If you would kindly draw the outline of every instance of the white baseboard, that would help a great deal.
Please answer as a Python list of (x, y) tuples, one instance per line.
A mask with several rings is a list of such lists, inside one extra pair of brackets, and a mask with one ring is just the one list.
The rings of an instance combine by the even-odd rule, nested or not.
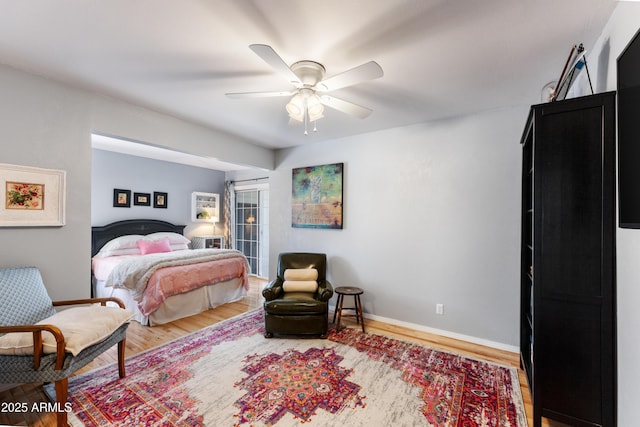
[(484, 346), (506, 351), (517, 354), (520, 352), (520, 347), (471, 336), (421, 325), (384, 317), (370, 314), (368, 313), (364, 313), (365, 319), (370, 319), (394, 325), (442, 336), (472, 343)]

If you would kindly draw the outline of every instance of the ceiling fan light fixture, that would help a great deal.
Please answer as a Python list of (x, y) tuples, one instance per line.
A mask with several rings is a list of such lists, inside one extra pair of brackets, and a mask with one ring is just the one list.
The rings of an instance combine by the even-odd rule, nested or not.
[(324, 116), (322, 110), (321, 112), (314, 114), (308, 113), (309, 117), (309, 121), (315, 122), (316, 121), (323, 118)]
[[(276, 71), (282, 75), (296, 88), (292, 91), (226, 93), (229, 98), (242, 98), (247, 97), (254, 98), (267, 97), (292, 96), (285, 108), (291, 120), (304, 123), (306, 135), (308, 122), (314, 122), (314, 132), (316, 121), (324, 117), (324, 106), (363, 119), (371, 115), (371, 109), (337, 98), (325, 95), (325, 93), (382, 77), (384, 71), (375, 61), (371, 61), (325, 79), (326, 69), (321, 63), (310, 60), (302, 60), (289, 65), (268, 45), (262, 44), (251, 44), (250, 48)], [(321, 98), (318, 93), (323, 95)]]
[(304, 118), (305, 108), (303, 97), (298, 93), (292, 97), (290, 101), (286, 105), (286, 110), (291, 118), (300, 122), (302, 122)]
[(306, 102), (307, 112), (310, 121), (315, 121), (319, 119), (323, 118), (324, 107), (321, 103), (319, 97), (315, 93), (308, 97), (307, 96)]
[(290, 101), (286, 105), (286, 110), (291, 118), (302, 123), (307, 115), (309, 121), (315, 121), (323, 118), (324, 107), (321, 103), (320, 98), (314, 93), (312, 91), (304, 89), (292, 97)]

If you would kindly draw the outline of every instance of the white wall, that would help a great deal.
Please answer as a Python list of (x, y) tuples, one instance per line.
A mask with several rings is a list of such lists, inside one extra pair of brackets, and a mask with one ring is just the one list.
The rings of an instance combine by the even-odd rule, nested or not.
[[(278, 253), (286, 251), (318, 251), (328, 254), (329, 276), (334, 285), (357, 285), (365, 289), (363, 300), (365, 312), (372, 315), (476, 338), (513, 349), (519, 345), (519, 276), (521, 136), (528, 112), (528, 105), (483, 113), (468, 117), (405, 127), (278, 151), (276, 171), (270, 174), (270, 232), (271, 276), (274, 276)], [(291, 168), (331, 163), (344, 162), (344, 230), (297, 229), (291, 227)], [(435, 303), (444, 303), (445, 316), (435, 315)]]
[(120, 136), (207, 156), (216, 157), (229, 162), (239, 162), (262, 168), (271, 168), (274, 163), (273, 151), (254, 146), (240, 139), (165, 115), (76, 89), (4, 66), (0, 66), (0, 130), (2, 137), (0, 144), (0, 162), (13, 164), (67, 170), (66, 225), (62, 227), (12, 228), (0, 228), (0, 267), (36, 265), (42, 273), (50, 295), (55, 299), (86, 297), (90, 295), (91, 164), (91, 132)]

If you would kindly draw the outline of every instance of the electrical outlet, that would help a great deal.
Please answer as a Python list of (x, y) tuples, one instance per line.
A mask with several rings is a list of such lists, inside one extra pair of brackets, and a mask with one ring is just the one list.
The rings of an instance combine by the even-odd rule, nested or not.
[(436, 314), (441, 315), (445, 314), (444, 313), (444, 305), (440, 303), (436, 304)]

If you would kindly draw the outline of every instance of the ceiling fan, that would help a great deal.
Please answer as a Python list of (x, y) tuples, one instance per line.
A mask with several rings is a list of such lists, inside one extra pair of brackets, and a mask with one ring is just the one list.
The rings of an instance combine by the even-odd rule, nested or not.
[(275, 70), (284, 76), (295, 88), (289, 91), (225, 93), (230, 98), (291, 97), (290, 101), (286, 104), (286, 109), (292, 121), (305, 124), (305, 134), (307, 134), (306, 126), (308, 122), (314, 122), (323, 117), (325, 106), (362, 119), (368, 117), (373, 110), (327, 94), (331, 91), (354, 85), (362, 82), (379, 78), (383, 76), (383, 70), (376, 62), (371, 61), (331, 77), (325, 79), (325, 67), (316, 61), (306, 60), (297, 61), (289, 67), (284, 61), (270, 46), (262, 44), (253, 44), (248, 46), (268, 64)]

